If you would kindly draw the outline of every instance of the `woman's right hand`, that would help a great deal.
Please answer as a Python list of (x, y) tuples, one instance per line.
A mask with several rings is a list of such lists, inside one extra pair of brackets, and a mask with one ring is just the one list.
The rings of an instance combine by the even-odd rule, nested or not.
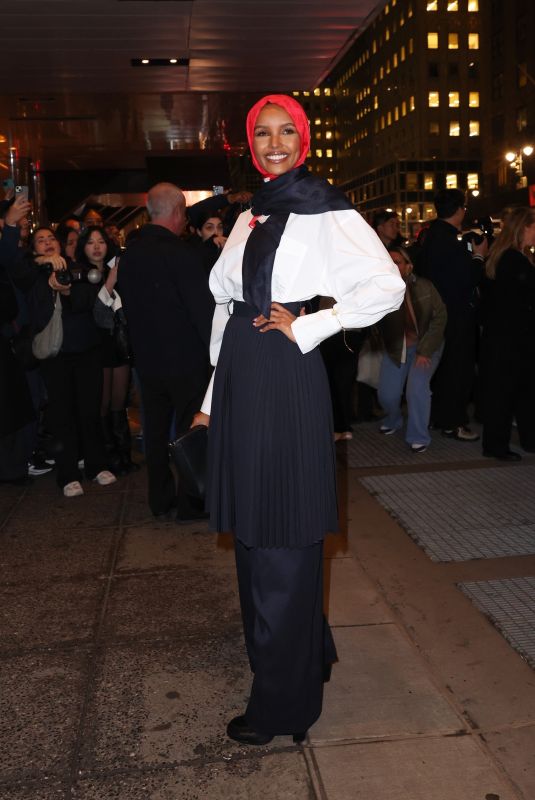
[(52, 272), (49, 277), (48, 281), (49, 287), (63, 295), (68, 296), (71, 288), (70, 284), (65, 285), (58, 282), (56, 278), (55, 272)]
[(210, 420), (210, 416), (202, 412), (198, 412), (194, 415), (192, 423), (190, 427), (192, 428), (196, 426), (201, 425), (207, 427), (209, 427)]
[(34, 260), (36, 264), (41, 265), (46, 264), (50, 264), (54, 272), (58, 271), (62, 271), (66, 269), (66, 263), (65, 259), (61, 256), (54, 254), (55, 255), (41, 256), (37, 256)]

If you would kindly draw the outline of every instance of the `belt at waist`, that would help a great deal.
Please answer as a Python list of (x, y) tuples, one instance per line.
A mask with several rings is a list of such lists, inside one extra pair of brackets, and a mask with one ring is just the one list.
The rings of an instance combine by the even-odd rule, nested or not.
[[(254, 318), (259, 316), (259, 311), (254, 307), (247, 303), (240, 301), (233, 301), (233, 306), (232, 315), (240, 317)], [(306, 305), (306, 301), (295, 301), (297, 302), (279, 303), (296, 316), (298, 316), (302, 307)]]

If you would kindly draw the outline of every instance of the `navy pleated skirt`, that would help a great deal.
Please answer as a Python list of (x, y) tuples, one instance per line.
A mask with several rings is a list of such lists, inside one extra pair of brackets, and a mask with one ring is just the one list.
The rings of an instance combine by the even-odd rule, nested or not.
[[(260, 332), (251, 324), (258, 311), (245, 303), (235, 302), (232, 315), (226, 326), (215, 376), (209, 434), (209, 459), (206, 501), (210, 516), (210, 527), (217, 531), (232, 531), (245, 546), (268, 548), (274, 547), (299, 548), (321, 541), (327, 533), (338, 529), (336, 491), (336, 476), (331, 404), (327, 377), (319, 348), (303, 355), (297, 345), (279, 331)], [(294, 313), (299, 313), (300, 303), (284, 305)]]

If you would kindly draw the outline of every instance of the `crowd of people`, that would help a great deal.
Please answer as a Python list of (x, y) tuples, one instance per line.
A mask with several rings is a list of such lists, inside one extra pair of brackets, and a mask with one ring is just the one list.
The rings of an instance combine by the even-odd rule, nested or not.
[[(24, 198), (2, 202), (1, 266), (3, 346), (8, 362), (2, 407), (16, 407), (14, 422), (4, 415), (4, 437), (0, 437), (0, 481), (20, 481), (56, 470), (57, 482), (67, 497), (83, 494), (82, 475), (105, 485), (139, 467), (132, 458), (128, 407), (133, 378), (147, 406), (153, 408), (148, 377), (158, 371), (186, 386), (196, 366), (199, 393), (208, 371), (208, 332), (214, 301), (206, 294), (210, 272), (221, 254), (240, 210), (252, 199), (248, 192), (217, 195), (182, 211), (175, 224), (164, 225), (156, 198), (165, 204), (177, 189), (163, 184), (148, 195), (151, 224), (133, 234), (125, 253), (121, 231), (90, 206), (81, 217), (68, 216), (57, 227), (28, 227), (29, 202)], [(373, 326), (343, 329), (319, 343), (330, 385), (335, 441), (352, 439), (358, 420), (377, 420), (379, 434), (390, 435), (406, 427), (405, 439), (413, 453), (425, 452), (431, 442), (431, 427), (458, 441), (476, 441), (480, 436), (470, 428), (468, 409), (483, 426), (483, 455), (513, 461), (522, 455), (510, 447), (512, 426), (516, 424), (521, 448), (530, 453), (535, 447), (535, 435), (529, 411), (535, 392), (530, 360), (533, 336), (535, 212), (521, 207), (510, 211), (497, 238), (491, 232), (461, 236), (466, 213), (465, 194), (455, 189), (439, 191), (435, 199), (436, 217), (411, 244), (401, 236), (399, 218), (395, 211), (380, 209), (370, 223), (407, 284), (403, 305)], [(172, 503), (189, 519), (193, 513), (189, 503), (175, 497), (164, 444), (173, 432), (183, 431), (195, 403), (177, 421), (176, 400), (170, 392), (164, 414), (143, 412), (146, 461), (160, 464), (150, 471), (149, 505), (155, 514), (166, 513)], [(188, 345), (171, 369), (160, 363), (173, 336), (185, 341), (184, 331), (177, 330), (176, 298), (193, 314), (202, 290), (205, 296), (204, 332), (199, 340), (189, 332)], [(161, 228), (169, 230), (169, 275), (179, 262), (182, 285), (151, 296), (154, 284), (143, 280), (144, 271), (160, 254)], [(61, 304), (63, 340), (59, 357), (36, 361), (31, 354), (31, 337), (48, 326), (56, 297)], [(307, 301), (307, 312), (328, 309), (335, 301), (324, 294)], [(151, 304), (158, 308), (159, 338), (142, 309)], [(140, 283), (132, 300), (128, 283), (135, 273)], [(126, 291), (133, 323), (129, 325), (124, 306)], [(67, 283), (57, 277), (65, 270), (73, 279)], [(158, 455), (153, 456), (153, 435), (159, 440)], [(153, 419), (161, 419), (160, 431), (154, 434)], [(121, 258), (123, 279), (118, 283), (118, 263)]]
[[(148, 481), (148, 504), (152, 513), (184, 523), (209, 517), (212, 530), (233, 531), (246, 645), (254, 677), (247, 711), (228, 722), (227, 735), (246, 744), (263, 744), (279, 733), (301, 740), (321, 711), (323, 681), (327, 680), (337, 651), (322, 612), (322, 542), (326, 533), (337, 529), (335, 442), (351, 440), (357, 419), (375, 419), (378, 440), (402, 430), (415, 457), (431, 445), (430, 427), (456, 442), (475, 442), (480, 436), (470, 428), (469, 407), (483, 426), (483, 455), (514, 462), (522, 456), (510, 446), (513, 422), (523, 451), (535, 453), (535, 423), (531, 412), (535, 401), (535, 209), (515, 208), (506, 215), (499, 235), (462, 234), (466, 213), (465, 193), (455, 189), (440, 190), (435, 197), (436, 217), (411, 244), (402, 238), (397, 213), (379, 209), (369, 226), (340, 191), (310, 174), (304, 165), (310, 142), (306, 115), (295, 99), (277, 94), (262, 99), (248, 112), (247, 131), (253, 162), (265, 181), (258, 193), (236, 192), (215, 196), (187, 209), (183, 193), (173, 183), (157, 183), (146, 196), (149, 222), (122, 241), (122, 233), (93, 207), (52, 227), (27, 225), (31, 205), (25, 197), (8, 198), (0, 205), (0, 481), (20, 483), (55, 469), (57, 484), (67, 499), (84, 494), (84, 479), (105, 487), (140, 466), (133, 457), (127, 408), (134, 383), (139, 393)], [(170, 467), (168, 441), (194, 425), (209, 425), (206, 503), (188, 494)]]

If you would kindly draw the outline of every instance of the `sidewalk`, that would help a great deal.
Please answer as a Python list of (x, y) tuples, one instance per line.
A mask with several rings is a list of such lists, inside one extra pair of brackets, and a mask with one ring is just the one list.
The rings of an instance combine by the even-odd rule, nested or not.
[(340, 656), (325, 694), (324, 712), (302, 748), (281, 736), (264, 748), (245, 748), (225, 738), (226, 721), (243, 709), (250, 681), (241, 634), (231, 537), (210, 535), (203, 526), (180, 527), (151, 519), (146, 506), (144, 470), (107, 488), (88, 486), (85, 497), (65, 500), (47, 475), (25, 490), (1, 486), (0, 791), (1, 800), (250, 800), (532, 800), (535, 796), (535, 673), (529, 663), (535, 654), (534, 604), (535, 542), (533, 507), (535, 458), (510, 467), (480, 457), (479, 445), (436, 440), (423, 458), (408, 454), (400, 436), (379, 438), (372, 426), (358, 426), (354, 442), (339, 446), (342, 533), (327, 539), (325, 601)]

